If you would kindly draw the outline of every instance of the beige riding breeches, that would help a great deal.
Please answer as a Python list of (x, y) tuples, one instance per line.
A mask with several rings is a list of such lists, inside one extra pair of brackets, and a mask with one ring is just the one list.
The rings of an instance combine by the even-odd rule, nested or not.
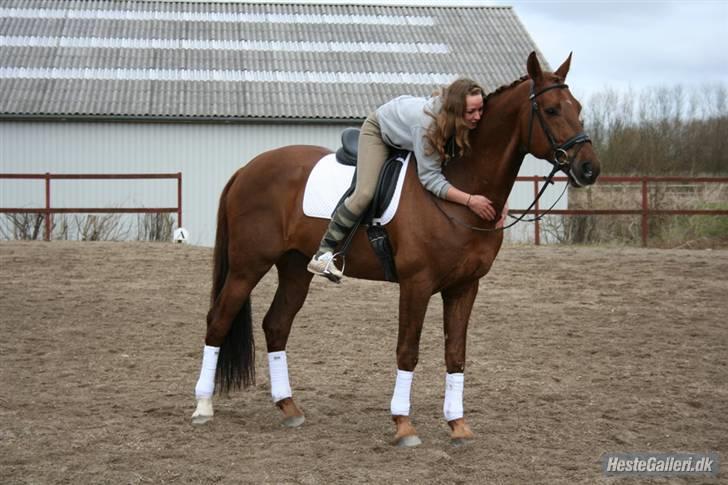
[(389, 153), (389, 147), (383, 141), (379, 124), (377, 119), (376, 112), (372, 112), (364, 122), (361, 129), (358, 144), (358, 154), (356, 184), (353, 194), (345, 200), (346, 207), (357, 216), (361, 215), (368, 206), (373, 198), (380, 172)]

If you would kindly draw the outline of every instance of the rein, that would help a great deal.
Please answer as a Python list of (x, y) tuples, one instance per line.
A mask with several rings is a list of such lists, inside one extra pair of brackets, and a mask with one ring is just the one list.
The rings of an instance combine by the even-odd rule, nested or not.
[(437, 198), (433, 198), (434, 204), (449, 220), (469, 229), (481, 232), (495, 232), (502, 231), (511, 227), (520, 222), (533, 222), (538, 221), (550, 213), (563, 196), (568, 185), (566, 185), (560, 196), (546, 211), (531, 219), (524, 219), (527, 213), (532, 209), (543, 194), (548, 186), (554, 183), (553, 178), (560, 168), (555, 165), (550, 174), (545, 178), (545, 182), (536, 197), (530, 205), (519, 217), (509, 216), (516, 219), (509, 224), (499, 228), (484, 228), (471, 225), (447, 213), (438, 202)]
[(574, 155), (576, 158), (584, 143), (592, 143), (590, 138), (583, 130), (561, 144), (557, 143), (553, 134), (545, 120), (537, 102), (537, 97), (544, 93), (553, 89), (568, 89), (568, 85), (564, 83), (557, 83), (535, 91), (535, 83), (532, 80), (529, 97), (531, 108), (528, 126), (528, 143), (524, 153), (530, 153), (533, 130), (534, 113), (550, 144), (554, 160), (548, 159), (546, 160), (553, 165), (553, 169), (545, 179), (545, 183), (529, 207), (518, 217), (509, 216), (516, 220), (500, 228), (484, 228), (470, 225), (447, 213), (440, 205), (437, 200), (433, 199), (436, 206), (449, 220), (475, 231), (488, 232), (495, 232), (507, 229), (522, 221), (527, 222), (537, 222), (550, 213), (563, 196), (569, 184), (567, 184), (558, 199), (544, 212), (531, 219), (524, 219), (527, 213), (534, 207), (545, 191), (548, 186), (553, 184), (553, 178), (558, 171), (563, 169), (567, 174), (571, 164), (567, 151), (576, 145), (580, 145)]

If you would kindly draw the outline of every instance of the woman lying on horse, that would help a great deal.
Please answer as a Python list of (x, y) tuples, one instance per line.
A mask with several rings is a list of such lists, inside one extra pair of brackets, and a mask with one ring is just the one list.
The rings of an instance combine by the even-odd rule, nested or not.
[(483, 113), (483, 90), (474, 80), (461, 78), (453, 82), (439, 94), (428, 99), (410, 96), (400, 96), (386, 103), (369, 115), (363, 124), (359, 139), (356, 185), (354, 193), (337, 208), (314, 256), (308, 265), (308, 270), (315, 274), (324, 276), (338, 283), (344, 274), (335, 265), (335, 251), (337, 246), (345, 237), (372, 201), (380, 171), (388, 155), (390, 147), (414, 152), (417, 163), (418, 176), (424, 187), (438, 197), (467, 207), (480, 217), (487, 220), (493, 220), (496, 213), (490, 200), (483, 195), (467, 193), (453, 186), (444, 176), (442, 170), (443, 164), (470, 151), (469, 134), (478, 124)]

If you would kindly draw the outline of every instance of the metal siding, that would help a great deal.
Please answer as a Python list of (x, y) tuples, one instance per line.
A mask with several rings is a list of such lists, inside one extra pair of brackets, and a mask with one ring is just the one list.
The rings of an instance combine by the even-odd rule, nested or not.
[[(308, 144), (324, 146), (335, 149), (345, 124), (286, 125), (282, 124), (245, 124), (227, 125), (132, 123), (82, 123), (0, 122), (0, 173), (134, 173), (183, 172), (183, 221), (193, 244), (212, 245), (214, 241), (217, 205), (220, 192), (229, 178), (238, 168), (263, 151), (290, 144)], [(104, 207), (159, 206), (170, 207), (176, 205), (176, 183), (172, 180), (142, 181), (52, 181), (52, 205), (56, 207)], [(0, 206), (43, 207), (43, 181), (0, 180)]]

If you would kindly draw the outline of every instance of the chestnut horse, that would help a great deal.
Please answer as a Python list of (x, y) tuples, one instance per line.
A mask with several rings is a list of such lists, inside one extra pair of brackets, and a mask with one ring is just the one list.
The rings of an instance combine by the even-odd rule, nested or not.
[[(330, 151), (314, 146), (286, 146), (259, 155), (235, 173), (224, 188), (220, 200), (214, 260), (212, 303), (207, 319), (205, 355), (199, 385), (206, 371), (209, 380), (216, 370), (218, 391), (251, 384), (254, 379), (254, 352), (249, 294), (274, 264), (278, 273), (278, 290), (262, 323), (270, 359), (272, 354), (283, 361), (271, 365), (271, 386), (274, 400), (284, 415), (284, 424), (297, 427), (305, 420), (291, 395), (284, 353), (294, 317), (303, 304), (313, 275), (305, 269), (326, 228), (327, 220), (306, 217), (302, 210), (304, 188), (313, 166)], [(432, 294), (441, 293), (444, 306), (445, 355), (447, 373), (463, 376), (466, 357), (466, 332), (480, 278), (487, 274), (501, 246), (503, 233), (462, 206), (439, 199), (422, 187), (412, 162), (408, 167), (398, 210), (388, 229), (400, 285), (398, 338), (396, 354), (397, 371), (414, 372), (418, 359), (418, 347), (426, 309)], [(599, 163), (579, 118), (581, 107), (565, 83), (572, 55), (553, 73), (543, 71), (534, 52), (527, 59), (527, 75), (485, 97), (485, 115), (471, 134), (471, 152), (444, 167), (445, 177), (460, 190), (489, 197), (500, 216), (526, 153), (546, 160), (567, 174), (573, 187), (594, 184), (599, 173)], [(344, 271), (348, 277), (383, 280), (385, 274), (362, 229), (355, 234)], [(395, 399), (406, 404), (406, 412), (392, 413), (396, 428), (394, 443), (410, 447), (420, 443), (409, 417), (409, 386), (405, 386), (405, 396), (395, 386)], [(462, 416), (462, 379), (455, 394), (456, 419), (448, 420), (454, 443), (474, 436)], [(193, 422), (199, 424), (211, 419), (212, 415), (212, 383), (199, 394)], [(213, 364), (206, 363), (208, 347), (213, 349)]]

